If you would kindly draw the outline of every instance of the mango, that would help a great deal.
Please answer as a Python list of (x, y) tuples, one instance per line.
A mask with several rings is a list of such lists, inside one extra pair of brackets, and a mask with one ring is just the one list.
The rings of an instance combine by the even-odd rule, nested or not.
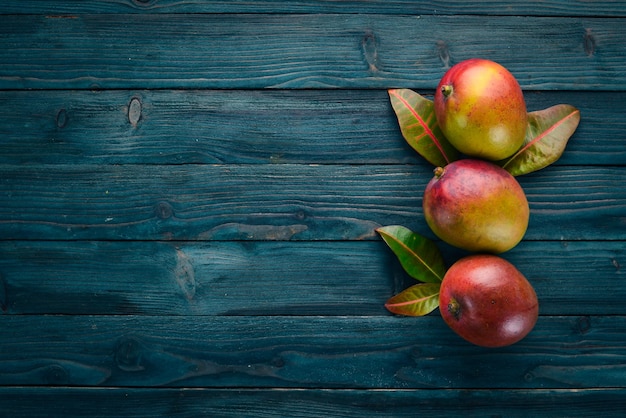
[(524, 338), (534, 327), (538, 318), (539, 306), (536, 293), (531, 284), (513, 264), (495, 255), (480, 254), (465, 257), (459, 260), (448, 269), (441, 284), (439, 299), (440, 312), (447, 325), (460, 336), (471, 343), (484, 347), (501, 347), (513, 344)]
[(514, 177), (505, 170), (491, 162), (474, 159), (461, 159), (442, 167), (436, 168), (434, 177), (427, 184), (422, 201), (425, 220), (432, 231), (441, 239), (451, 245), (473, 252), (500, 253), (510, 250), (520, 242), (527, 230), (530, 212), (528, 202), (523, 189)]
[(467, 156), (495, 161), (504, 159), (515, 153), (523, 144), (528, 124), (527, 109), (521, 88), (514, 76), (503, 66), (493, 61), (475, 58), (463, 61), (450, 68), (441, 79), (434, 95), (434, 106), (436, 118), (441, 130), (450, 143), (459, 151)]

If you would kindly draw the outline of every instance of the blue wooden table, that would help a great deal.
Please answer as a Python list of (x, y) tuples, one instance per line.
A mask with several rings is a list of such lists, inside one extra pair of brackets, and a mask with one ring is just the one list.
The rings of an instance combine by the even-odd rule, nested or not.
[[(7, 0), (0, 6), (0, 417), (397, 416), (625, 416), (626, 397), (626, 2), (561, 0), (517, 2), (487, 1), (233, 1), (115, 0), (69, 1)], [(446, 68), (469, 57), (489, 58), (507, 66), (521, 83), (530, 111), (565, 102), (581, 110), (581, 123), (560, 160), (544, 170), (518, 178), (530, 201), (531, 221), (523, 243), (505, 254), (535, 286), (540, 302), (540, 319), (529, 337), (510, 347), (489, 350), (468, 344), (449, 330), (436, 311), (424, 318), (397, 317), (384, 310), (384, 301), (413, 283), (375, 232), (378, 226), (400, 224), (432, 238), (422, 215), (421, 195), (433, 169), (404, 142), (387, 95), (388, 88), (410, 88), (430, 98)], [(448, 264), (464, 254), (439, 243)]]

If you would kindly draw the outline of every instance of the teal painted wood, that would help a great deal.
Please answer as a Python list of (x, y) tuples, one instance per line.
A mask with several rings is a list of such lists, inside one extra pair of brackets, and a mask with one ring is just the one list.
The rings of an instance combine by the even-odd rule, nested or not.
[(364, 242), (314, 243), (305, 241), (297, 243), (263, 242), (253, 243), (240, 242), (190, 243), (136, 242), (130, 243), (108, 242), (21, 242), (0, 242), (0, 272), (3, 290), (2, 306), (5, 313), (71, 314), (210, 315), (378, 315), (385, 314), (384, 301), (404, 285), (402, 275), (390, 268), (391, 256), (382, 243)]
[[(162, 166), (144, 165), (102, 166), (78, 165), (20, 165), (0, 166), (0, 197), (4, 202), (0, 209), (0, 239), (107, 240), (355, 240), (376, 238), (375, 228), (385, 225), (400, 224), (428, 236), (433, 236), (423, 220), (421, 198), (425, 186), (432, 177), (432, 167), (425, 165), (215, 165), (190, 165)], [(518, 178), (529, 199), (531, 218), (525, 240), (621, 240), (625, 239), (624, 216), (626, 209), (626, 167), (572, 167), (563, 166), (550, 168)]]
[(65, 418), (69, 416), (97, 416), (103, 418), (133, 417), (138, 418), (170, 417), (174, 418), (217, 417), (272, 416), (312, 418), (327, 417), (404, 417), (427, 416), (431, 418), (445, 418), (455, 415), (470, 417), (501, 416), (525, 418), (529, 416), (561, 416), (592, 417), (602, 410), (602, 417), (622, 417), (626, 404), (622, 389), (595, 389), (479, 390), (402, 390), (254, 389), (156, 389), (114, 388), (26, 388), (0, 388), (0, 408), (23, 418)]
[[(416, 416), (620, 416), (625, 408), (626, 286), (622, 286), (626, 228), (624, 95), (626, 40), (625, 2), (535, 1), (511, 4), (502, 2), (316, 1), (140, 1), (25, 1), (0, 4), (0, 330), (0, 415), (23, 416)], [(525, 273), (539, 294), (541, 317), (528, 339), (508, 348), (488, 350), (467, 344), (449, 330), (436, 312), (423, 319), (391, 316), (382, 305), (386, 299), (412, 283), (373, 229), (380, 224), (401, 223), (430, 236), (421, 213), (421, 192), (433, 169), (410, 150), (401, 138), (385, 89), (406, 86), (429, 96), (446, 67), (471, 56), (483, 56), (505, 63), (523, 83), (530, 111), (564, 102), (581, 108), (583, 120), (561, 160), (544, 171), (519, 178), (531, 201), (532, 219), (526, 240), (505, 255)], [(439, 243), (449, 264), (464, 253)]]
[[(0, 307), (5, 314), (127, 315), (167, 315), (180, 316), (229, 315), (248, 316), (283, 315), (306, 316), (317, 315), (384, 316), (391, 315), (382, 307), (388, 298), (416, 282), (405, 274), (384, 242), (263, 242), (110, 242), (0, 241)], [(624, 276), (622, 265), (626, 264), (626, 247), (622, 241), (527, 241), (502, 256), (517, 266), (532, 283), (538, 295), (541, 315), (626, 315), (626, 287), (620, 285)], [(466, 254), (437, 242), (449, 265)]]
[(498, 61), (511, 70), (524, 89), (623, 90), (626, 83), (626, 26), (621, 18), (558, 18), (540, 17), (464, 16), (461, 22), (452, 16), (326, 15), (253, 15), (199, 15), (195, 14), (139, 15), (97, 14), (72, 16), (12, 15), (0, 16), (0, 36), (4, 44), (0, 51), (0, 89), (43, 88), (47, 89), (154, 88), (386, 88), (391, 87), (434, 88), (448, 66), (471, 57), (483, 57)]
[[(401, 135), (385, 90), (263, 90), (167, 90), (109, 91), (0, 91), (0, 100), (5, 110), (0, 112), (0, 164), (179, 164), (184, 163), (233, 164), (424, 164), (423, 160), (405, 142)], [(525, 92), (528, 110), (540, 110), (563, 102), (580, 108), (583, 121), (569, 142), (566, 151), (555, 165), (622, 165), (626, 159), (626, 92), (573, 92)], [(421, 93), (431, 97), (429, 91)]]
[(626, 344), (626, 316), (542, 316), (530, 335), (515, 345), (499, 349), (485, 349), (466, 342), (452, 332), (438, 315), (416, 318), (381, 316), (347, 317), (233, 316), (229, 317), (155, 316), (54, 316), (6, 315), (0, 317), (4, 340), (0, 354), (0, 386), (47, 385), (57, 386), (270, 388), (275, 387), (310, 388), (456, 388), (460, 389), (573, 388), (626, 388)]
[(626, 6), (621, 1), (595, 1), (591, 2), (578, 0), (572, 1), (557, 0), (545, 1), (507, 2), (497, 0), (490, 0), (478, 2), (457, 1), (453, 0), (444, 1), (425, 1), (397, 0), (382, 2), (345, 0), (345, 1), (328, 0), (306, 1), (287, 1), (265, 0), (243, 1), (151, 0), (100, 0), (87, 2), (78, 0), (61, 1), (13, 0), (4, 0), (0, 6), (0, 14), (47, 14), (62, 13), (71, 15), (89, 13), (343, 13), (348, 14), (361, 13), (408, 14), (517, 15), (546, 16), (626, 16)]

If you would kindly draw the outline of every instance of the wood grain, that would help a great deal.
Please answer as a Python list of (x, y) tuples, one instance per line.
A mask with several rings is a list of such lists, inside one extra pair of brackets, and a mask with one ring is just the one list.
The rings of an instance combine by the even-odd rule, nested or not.
[[(426, 166), (371, 165), (193, 165), (159, 166), (146, 165), (100, 166), (78, 164), (69, 166), (45, 165), (0, 166), (0, 197), (5, 202), (0, 209), (0, 238), (9, 239), (171, 240), (350, 240), (375, 238), (375, 227), (399, 224), (433, 237), (422, 218), (421, 197), (426, 184), (432, 177), (431, 168)], [(520, 178), (520, 183), (526, 192), (531, 209), (531, 219), (525, 240), (607, 240), (624, 239), (625, 227), (626, 191), (622, 186), (626, 178), (624, 167), (551, 167)]]
[(626, 321), (625, 316), (605, 316), (541, 317), (533, 331), (521, 342), (507, 348), (488, 350), (464, 342), (436, 315), (418, 318), (405, 318), (385, 316), (345, 317), (233, 316), (229, 317), (153, 316), (48, 316), (44, 322), (39, 316), (8, 315), (0, 317), (4, 338), (0, 361), (0, 385), (44, 385), (59, 386), (266, 388), (275, 387), (310, 388), (457, 388), (461, 389), (496, 388), (623, 388), (626, 356)]
[(567, 1), (563, 0), (513, 2), (506, 2), (499, 0), (489, 0), (478, 2), (471, 2), (455, 0), (439, 1), (429, 1), (393, 0), (381, 2), (346, 0), (285, 1), (269, 0), (240, 1), (190, 0), (94, 0), (87, 2), (76, 0), (57, 1), (17, 0), (4, 0), (0, 6), (0, 14), (51, 14), (60, 13), (73, 15), (87, 13), (339, 13), (352, 14), (356, 13), (413, 14), (508, 15), (561, 16), (626, 16), (626, 8), (621, 1), (595, 1), (591, 2), (580, 0)]
[(25, 388), (0, 388), (0, 407), (21, 417), (64, 418), (71, 416), (97, 416), (103, 418), (133, 417), (138, 418), (151, 418), (165, 416), (176, 418), (189, 418), (203, 416), (239, 418), (243, 415), (317, 418), (322, 415), (328, 417), (415, 417), (417, 413), (433, 418), (446, 418), (453, 414), (468, 416), (500, 416), (525, 418), (529, 416), (565, 416), (592, 417), (601, 409), (603, 417), (622, 417), (626, 406), (622, 389), (599, 389), (471, 390), (467, 389), (434, 391), (429, 389), (406, 390), (320, 389), (205, 389), (201, 388), (181, 389), (105, 388), (71, 388), (63, 387)]
[(0, 15), (0, 33), (4, 46), (0, 51), (0, 89), (203, 88), (387, 88), (392, 87), (433, 88), (450, 65), (472, 57), (484, 57), (500, 62), (516, 76), (524, 89), (621, 90), (626, 83), (624, 68), (626, 26), (621, 18), (569, 18), (482, 16), (464, 16), (462, 22), (451, 16), (328, 15), (316, 14), (292, 15), (286, 20), (283, 15), (148, 14), (144, 15), (93, 14), (73, 16)]
[[(0, 3), (0, 416), (42, 417), (355, 416), (623, 416), (626, 363), (626, 287), (622, 284), (626, 234), (626, 128), (623, 116), (626, 112), (626, 2), (563, 0), (515, 2), (321, 0), (305, 1), (124, 0), (8, 1)], [(532, 334), (516, 345), (494, 350), (475, 347), (454, 334), (435, 312), (423, 318), (394, 317), (382, 307), (387, 298), (414, 283), (373, 230), (380, 225), (401, 224), (432, 237), (421, 214), (421, 194), (433, 171), (402, 139), (385, 90), (405, 86), (430, 97), (443, 73), (453, 64), (475, 56), (493, 59), (508, 67), (522, 84), (530, 111), (565, 102), (580, 108), (583, 120), (561, 159), (546, 170), (518, 178), (531, 203), (531, 223), (524, 241), (505, 254), (532, 282), (540, 300), (540, 318)], [(448, 264), (466, 254), (438, 241)]]
[[(276, 315), (306, 316), (315, 315), (361, 316), (366, 315), (390, 316), (383, 306), (387, 299), (416, 282), (406, 275), (393, 255), (383, 242), (230, 242), (110, 242), (0, 241), (0, 307), (5, 314), (36, 314), (97, 315), (116, 314), (192, 316), (215, 315), (255, 316)], [(621, 241), (590, 242), (586, 241), (558, 242), (528, 241), (503, 255), (523, 272), (533, 285), (538, 295), (541, 315), (626, 315), (626, 289), (619, 285), (624, 275), (622, 265), (626, 264), (626, 249)], [(466, 254), (439, 243), (449, 265)]]
[[(8, 111), (0, 112), (0, 164), (176, 164), (189, 163), (232, 164), (424, 164), (423, 160), (403, 141), (385, 90), (289, 90), (273, 91), (228, 90), (52, 91), (0, 91), (0, 101)], [(559, 103), (570, 104), (580, 109), (583, 121), (569, 142), (566, 151), (555, 165), (621, 165), (626, 159), (626, 92), (525, 92), (528, 110), (540, 110)], [(135, 104), (135, 123), (130, 118), (131, 102)], [(421, 93), (431, 97), (429, 91)]]
[(404, 277), (389, 267), (391, 255), (381, 243), (312, 243), (307, 241), (289, 244), (274, 242), (247, 243), (243, 242), (188, 243), (50, 242), (0, 242), (0, 271), (4, 288), (3, 304), (5, 313), (22, 314), (26, 313), (89, 314), (196, 315), (344, 315), (385, 314), (383, 304), (395, 287), (403, 286)]

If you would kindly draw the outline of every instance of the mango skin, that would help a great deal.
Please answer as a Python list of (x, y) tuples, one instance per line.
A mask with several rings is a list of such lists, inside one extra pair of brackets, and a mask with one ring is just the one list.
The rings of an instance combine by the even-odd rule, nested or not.
[(475, 58), (460, 62), (448, 70), (441, 79), (435, 92), (434, 101), (434, 108), (437, 121), (444, 135), (455, 148), (467, 156), (495, 161), (505, 159), (519, 150), (524, 141), (528, 123), (527, 109), (521, 88), (513, 75), (501, 65), (493, 61)]
[(426, 186), (423, 197), (423, 208), (425, 220), (433, 232), (442, 240), (453, 246), (470, 251), (498, 254), (509, 250), (519, 243), (527, 230), (530, 213), (528, 201), (522, 188), (514, 177), (502, 168), (488, 161), (473, 159), (462, 159), (451, 163), (444, 167), (435, 169), (435, 175)]
[(459, 260), (448, 269), (441, 284), (439, 300), (440, 313), (448, 326), (460, 336), (473, 344), (484, 347), (501, 347), (513, 344), (524, 338), (534, 327), (538, 318), (539, 306), (537, 296), (531, 284), (513, 264), (497, 256), (480, 254), (468, 256)]

